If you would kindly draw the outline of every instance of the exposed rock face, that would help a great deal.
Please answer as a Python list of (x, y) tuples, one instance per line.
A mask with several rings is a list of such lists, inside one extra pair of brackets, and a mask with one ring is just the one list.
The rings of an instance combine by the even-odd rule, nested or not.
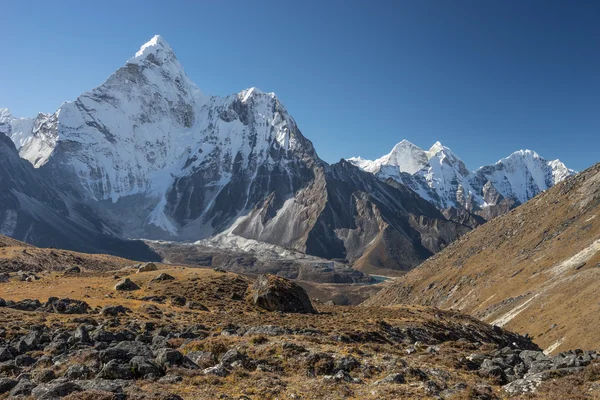
[(251, 291), (250, 298), (253, 303), (258, 306), (269, 311), (276, 311), (296, 313), (314, 313), (316, 312), (305, 290), (293, 282), (283, 278), (272, 275), (260, 275), (252, 286)]

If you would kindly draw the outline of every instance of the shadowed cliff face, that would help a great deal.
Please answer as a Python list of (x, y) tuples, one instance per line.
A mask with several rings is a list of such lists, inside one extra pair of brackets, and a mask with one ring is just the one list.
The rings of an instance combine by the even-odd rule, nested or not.
[(0, 233), (43, 247), (54, 247), (95, 253), (106, 252), (124, 256), (134, 256), (144, 259), (155, 260), (159, 257), (142, 242), (122, 240), (103, 233), (105, 226), (88, 208), (55, 190), (51, 183), (52, 179), (40, 171), (34, 169), (30, 163), (20, 158), (13, 143), (7, 136), (0, 134)]

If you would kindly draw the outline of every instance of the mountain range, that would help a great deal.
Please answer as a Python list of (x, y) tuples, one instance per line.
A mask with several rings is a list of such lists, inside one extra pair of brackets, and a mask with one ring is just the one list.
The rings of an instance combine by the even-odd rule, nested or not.
[(349, 158), (348, 161), (366, 171), (374, 174), (381, 180), (392, 179), (407, 186), (441, 210), (453, 208), (464, 209), (471, 213), (479, 215), (487, 220), (502, 214), (532, 198), (575, 173), (558, 160), (547, 161), (532, 150), (519, 150), (491, 165), (483, 166), (474, 171), (469, 171), (462, 160), (447, 147), (437, 141), (427, 152), (407, 140), (403, 140), (395, 146), (390, 153), (374, 161), (355, 157)]
[[(4, 140), (3, 145), (24, 176), (19, 181), (25, 197), (10, 194), (12, 201), (2, 205), (2, 233), (45, 246), (37, 237), (67, 238), (81, 229), (92, 229), (96, 236), (125, 239), (136, 238), (176, 241), (194, 241), (219, 235), (236, 236), (268, 243), (320, 257), (354, 263), (367, 256), (358, 264), (404, 270), (412, 268), (469, 230), (468, 226), (448, 219), (434, 206), (404, 185), (391, 185), (345, 161), (330, 165), (319, 158), (311, 142), (302, 135), (296, 123), (275, 95), (253, 88), (225, 97), (207, 96), (189, 79), (170, 46), (161, 36), (155, 36), (100, 86), (63, 105), (53, 114), (41, 114), (31, 119), (16, 119), (5, 109), (0, 112), (0, 129), (15, 142), (13, 148)], [(43, 226), (50, 217), (31, 210), (31, 201), (40, 203), (49, 216), (61, 214), (61, 236)], [(83, 250), (80, 244), (75, 242), (66, 249)]]

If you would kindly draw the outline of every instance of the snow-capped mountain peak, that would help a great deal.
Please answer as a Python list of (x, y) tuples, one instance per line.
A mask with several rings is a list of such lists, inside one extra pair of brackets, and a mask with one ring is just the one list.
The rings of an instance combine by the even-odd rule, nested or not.
[[(350, 158), (350, 162), (366, 171), (373, 173), (381, 179), (393, 179), (408, 186), (441, 209), (452, 207), (464, 207), (471, 211), (476, 211), (505, 202), (504, 212), (512, 205), (521, 204), (538, 194), (575, 173), (558, 160), (547, 161), (532, 150), (519, 150), (491, 165), (482, 167), (473, 172), (469, 171), (462, 160), (453, 153), (451, 149), (437, 141), (427, 152), (420, 150), (425, 156), (424, 162), (417, 164), (421, 168), (413, 169), (403, 167), (397, 168), (401, 163), (396, 161), (398, 157), (406, 163), (407, 158), (399, 156), (405, 148), (420, 149), (405, 140), (394, 147), (391, 153), (375, 161), (365, 160), (361, 158)], [(414, 154), (420, 154), (416, 149)]]
[(152, 39), (141, 46), (139, 51), (135, 55), (135, 56), (129, 59), (128, 62), (138, 62), (149, 57), (149, 56), (155, 59), (155, 60), (164, 61), (175, 55), (171, 47), (161, 35), (155, 35)]
[(348, 159), (349, 162), (359, 167), (368, 172), (376, 173), (383, 169), (397, 171), (397, 173), (405, 172), (408, 173), (415, 173), (426, 165), (428, 160), (427, 154), (424, 150), (407, 140), (403, 140), (394, 146), (391, 152), (378, 159), (373, 161), (364, 159), (360, 157), (353, 157)]

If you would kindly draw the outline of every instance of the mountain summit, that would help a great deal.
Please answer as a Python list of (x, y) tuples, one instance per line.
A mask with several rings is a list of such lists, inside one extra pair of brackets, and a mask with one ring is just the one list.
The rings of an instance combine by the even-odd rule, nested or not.
[(409, 187), (440, 209), (457, 208), (464, 209), (482, 216), (487, 219), (503, 213), (516, 206), (525, 202), (575, 173), (558, 160), (548, 161), (541, 157), (536, 152), (529, 150), (520, 150), (492, 165), (484, 166), (472, 172), (467, 169), (463, 161), (447, 147), (437, 141), (427, 152), (404, 139), (395, 146), (390, 153), (374, 161), (350, 157), (348, 161), (383, 180), (392, 179)]

